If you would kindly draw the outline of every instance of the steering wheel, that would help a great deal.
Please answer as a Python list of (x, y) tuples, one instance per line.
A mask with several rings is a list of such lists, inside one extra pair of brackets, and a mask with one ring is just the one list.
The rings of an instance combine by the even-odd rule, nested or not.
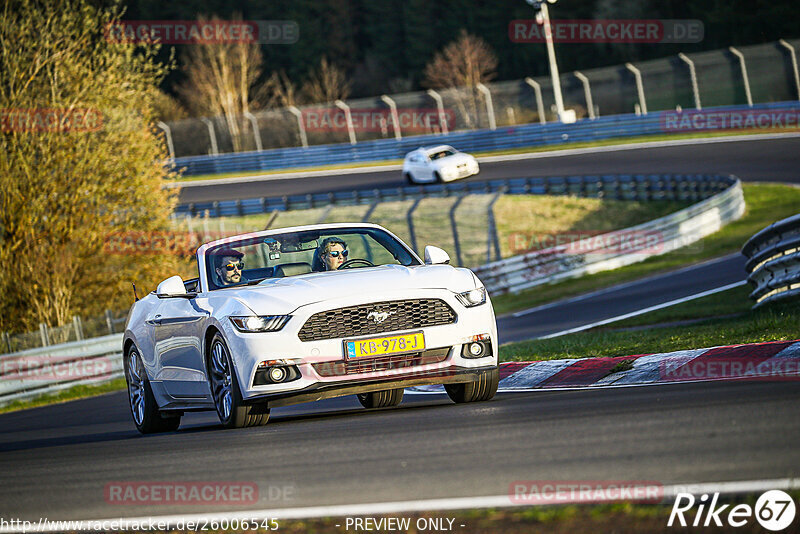
[(374, 264), (369, 261), (365, 259), (359, 258), (353, 258), (342, 263), (339, 269), (351, 268), (349, 267), (355, 264), (361, 264), (365, 266), (374, 266)]

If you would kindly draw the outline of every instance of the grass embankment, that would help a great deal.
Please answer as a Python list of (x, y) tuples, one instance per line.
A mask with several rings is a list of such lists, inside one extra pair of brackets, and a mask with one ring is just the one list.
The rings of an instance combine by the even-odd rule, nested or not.
[(122, 390), (126, 388), (126, 382), (124, 378), (117, 378), (106, 383), (93, 385), (83, 385), (77, 386), (52, 394), (46, 395), (29, 400), (15, 401), (0, 407), (0, 413), (4, 413), (53, 404), (99, 395), (105, 393)]
[(743, 184), (746, 212), (742, 218), (729, 224), (719, 231), (692, 245), (664, 255), (651, 257), (642, 262), (611, 271), (599, 273), (555, 284), (538, 286), (515, 294), (492, 296), (496, 314), (501, 315), (588, 292), (708, 260), (739, 251), (745, 242), (755, 233), (772, 223), (797, 213), (800, 205), (800, 188), (775, 184)]
[(720, 293), (594, 329), (549, 339), (534, 340), (506, 344), (500, 347), (500, 361), (520, 361), (621, 356), (665, 352), (733, 344), (800, 339), (800, 307), (796, 302), (776, 303), (751, 310), (753, 302), (748, 299), (749, 286), (741, 286)]
[[(727, 137), (758, 134), (792, 133), (798, 130), (784, 129), (770, 131), (760, 130), (721, 131), (678, 134), (662, 134), (610, 139), (588, 142), (567, 142), (562, 144), (478, 152), (470, 152), (478, 158), (508, 155), (530, 154), (587, 148), (625, 145), (665, 141)], [(177, 184), (206, 180), (258, 176), (266, 176), (293, 173), (302, 174), (312, 172), (321, 172), (363, 168), (402, 165), (403, 159), (337, 164), (297, 168), (297, 167), (268, 170), (259, 170), (216, 174), (183, 176), (176, 180)]]

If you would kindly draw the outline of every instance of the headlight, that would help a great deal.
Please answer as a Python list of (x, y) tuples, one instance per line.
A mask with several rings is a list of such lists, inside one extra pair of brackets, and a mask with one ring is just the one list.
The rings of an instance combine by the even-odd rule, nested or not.
[(473, 307), (486, 303), (486, 292), (485, 288), (481, 287), (472, 290), (456, 294), (457, 299), (466, 307)]
[(239, 331), (246, 332), (272, 332), (281, 330), (286, 323), (291, 317), (290, 315), (272, 315), (268, 316), (231, 316), (230, 320)]

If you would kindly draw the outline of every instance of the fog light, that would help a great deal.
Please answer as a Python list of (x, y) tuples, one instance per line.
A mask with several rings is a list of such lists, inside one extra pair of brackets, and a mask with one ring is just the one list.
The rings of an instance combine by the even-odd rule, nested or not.
[(470, 354), (476, 357), (480, 356), (483, 351), (483, 346), (479, 343), (471, 343), (469, 346), (469, 350)]
[(281, 367), (274, 367), (269, 370), (269, 377), (271, 381), (276, 382), (281, 382), (285, 379), (287, 374), (285, 368)]

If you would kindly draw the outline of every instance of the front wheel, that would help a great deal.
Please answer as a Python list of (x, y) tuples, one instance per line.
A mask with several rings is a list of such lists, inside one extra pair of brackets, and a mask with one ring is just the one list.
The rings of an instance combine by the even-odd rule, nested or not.
[(405, 178), (407, 183), (410, 185), (415, 185), (416, 183), (411, 173), (406, 172), (404, 175)]
[(477, 380), (466, 383), (444, 385), (446, 391), (451, 400), (457, 403), (476, 402), (489, 400), (494, 397), (497, 391), (499, 383), (499, 369), (496, 368), (484, 371), (481, 371)]
[(125, 373), (129, 396), (130, 407), (133, 420), (138, 431), (143, 434), (173, 431), (180, 426), (181, 415), (168, 417), (162, 416), (154, 397), (151, 386), (136, 346), (132, 346), (126, 355), (125, 368)]
[(366, 408), (379, 408), (396, 406), (400, 404), (403, 398), (404, 389), (399, 389), (385, 390), (381, 391), (359, 394), (357, 396), (360, 403)]
[(211, 341), (208, 368), (209, 382), (217, 413), (221, 423), (226, 428), (239, 428), (264, 425), (268, 422), (270, 411), (265, 405), (246, 405), (243, 401), (230, 354), (226, 344), (221, 334), (217, 333)]

